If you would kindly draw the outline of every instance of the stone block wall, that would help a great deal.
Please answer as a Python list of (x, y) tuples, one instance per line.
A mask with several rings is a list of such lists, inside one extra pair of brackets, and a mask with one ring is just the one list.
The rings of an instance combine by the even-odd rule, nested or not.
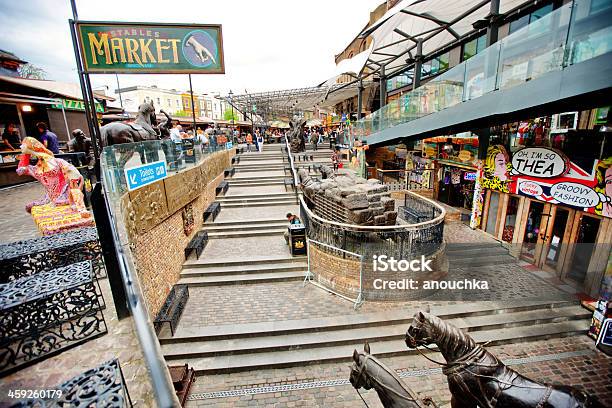
[[(215, 199), (215, 189), (224, 178), (223, 170), (230, 166), (233, 151), (225, 151), (215, 153), (204, 159), (202, 163), (198, 166), (170, 176), (162, 181), (127, 194), (123, 197), (124, 217), (141, 286), (150, 317), (154, 319), (174, 284), (178, 281), (184, 259), (184, 248), (200, 228), (204, 211)], [(186, 235), (184, 230), (183, 209), (191, 205), (195, 227)]]

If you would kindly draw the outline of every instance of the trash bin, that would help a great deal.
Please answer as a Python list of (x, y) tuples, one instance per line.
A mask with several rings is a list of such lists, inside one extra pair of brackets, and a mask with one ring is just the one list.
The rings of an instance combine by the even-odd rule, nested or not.
[(306, 227), (302, 224), (293, 224), (288, 227), (289, 243), (291, 254), (293, 256), (302, 255), (306, 255), (307, 251), (306, 244)]

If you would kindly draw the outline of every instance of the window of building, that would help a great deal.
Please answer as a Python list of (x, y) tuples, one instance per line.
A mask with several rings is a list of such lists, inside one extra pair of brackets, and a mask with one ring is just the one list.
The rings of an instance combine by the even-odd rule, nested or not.
[(480, 52), (486, 48), (486, 35), (482, 35), (468, 42), (463, 44), (463, 48), (462, 57), (463, 61), (467, 60)]
[(171, 101), (170, 99), (167, 99), (167, 104), (170, 108), (172, 106)]
[(509, 29), (509, 33), (515, 32), (528, 25), (533, 23), (538, 20), (542, 18), (548, 14), (553, 11), (553, 7), (552, 3), (542, 7), (529, 14), (522, 16), (515, 20), (510, 23)]
[(158, 98), (156, 98), (157, 104), (160, 105), (161, 105), (161, 100), (158, 96)]
[(180, 108), (180, 102), (177, 98), (176, 103), (176, 107), (179, 108)]

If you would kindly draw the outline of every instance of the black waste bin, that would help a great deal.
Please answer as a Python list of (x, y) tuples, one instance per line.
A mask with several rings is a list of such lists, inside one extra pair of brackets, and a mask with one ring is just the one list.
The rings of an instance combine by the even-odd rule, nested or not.
[(306, 255), (307, 251), (306, 244), (306, 227), (302, 224), (293, 224), (288, 227), (289, 243), (290, 249), (292, 256), (302, 255)]

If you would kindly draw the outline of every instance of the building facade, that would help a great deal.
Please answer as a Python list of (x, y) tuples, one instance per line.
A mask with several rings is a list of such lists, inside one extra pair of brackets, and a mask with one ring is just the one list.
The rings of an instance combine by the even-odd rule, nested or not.
[[(374, 169), (406, 161), (405, 181), (408, 188), (414, 188), (456, 209), (473, 228), (481, 230), (509, 248), (511, 254), (542, 270), (550, 272), (578, 292), (594, 297), (612, 298), (612, 275), (610, 271), (612, 236), (612, 159), (609, 99), (591, 91), (590, 97), (557, 100), (537, 108), (514, 112), (507, 121), (488, 116), (482, 112), (470, 112), (472, 126), (462, 124), (449, 126), (450, 132), (436, 132), (435, 116), (474, 101), (484, 95), (491, 104), (514, 98), (513, 90), (570, 66), (578, 68), (580, 63), (607, 55), (612, 49), (610, 27), (612, 4), (593, 0), (527, 1), (498, 16), (493, 30), (486, 22), (476, 22), (472, 30), (418, 58), (410, 58), (404, 67), (388, 77), (379, 77), (384, 108), (378, 117), (375, 111), (370, 122), (364, 122), (365, 135), (391, 133), (393, 127), (430, 117), (431, 130), (420, 125), (420, 135), (399, 132), (392, 137), (405, 141), (401, 145), (378, 142), (369, 147), (367, 160)], [(500, 54), (494, 52), (501, 40), (503, 47)], [(497, 61), (495, 66), (487, 68), (486, 62)], [(453, 127), (462, 133), (451, 133)]]
[(117, 89), (114, 94), (120, 94), (124, 110), (128, 112), (137, 112), (140, 104), (153, 101), (156, 109), (162, 109), (171, 115), (184, 109), (181, 92), (174, 89), (164, 89), (154, 86), (134, 86)]

